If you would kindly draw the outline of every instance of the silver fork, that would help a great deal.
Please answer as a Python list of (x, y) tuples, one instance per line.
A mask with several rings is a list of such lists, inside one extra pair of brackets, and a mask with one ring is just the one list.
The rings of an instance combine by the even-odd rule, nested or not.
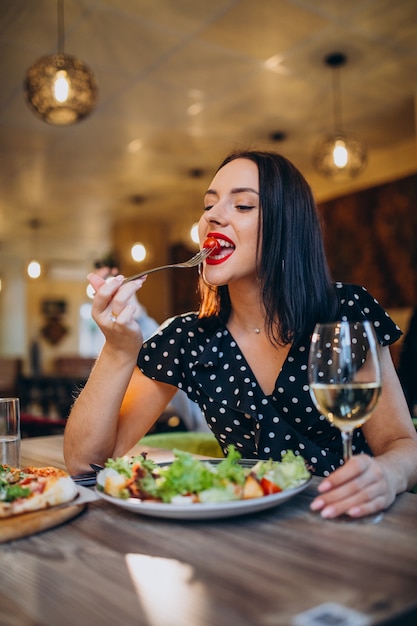
[(162, 270), (172, 268), (189, 268), (194, 267), (198, 265), (204, 261), (211, 253), (212, 249), (208, 248), (204, 248), (194, 256), (188, 260), (182, 263), (171, 264), (165, 265), (147, 270), (141, 272), (135, 275), (125, 278), (122, 283), (123, 284), (137, 279), (148, 274)]

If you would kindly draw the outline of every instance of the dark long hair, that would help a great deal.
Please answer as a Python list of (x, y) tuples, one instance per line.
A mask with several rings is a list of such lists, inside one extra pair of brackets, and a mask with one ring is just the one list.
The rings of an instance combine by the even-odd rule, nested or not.
[[(328, 320), (336, 314), (337, 300), (325, 254), (319, 214), (309, 185), (295, 166), (283, 156), (272, 152), (244, 151), (229, 155), (222, 163), (217, 171), (233, 160), (241, 158), (250, 160), (257, 165), (259, 173), (260, 205), (260, 216), (258, 232), (258, 246), (261, 252), (258, 275), (262, 289), (262, 297), (265, 310), (268, 335), (277, 344), (296, 343), (303, 335), (312, 331), (316, 322)], [(200, 292), (201, 296), (200, 317), (219, 315), (225, 322), (230, 314), (231, 305), (227, 286), (213, 287), (200, 278)]]

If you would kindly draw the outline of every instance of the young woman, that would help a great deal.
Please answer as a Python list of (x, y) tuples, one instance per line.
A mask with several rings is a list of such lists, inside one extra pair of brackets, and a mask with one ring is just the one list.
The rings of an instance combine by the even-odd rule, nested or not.
[[(120, 276), (108, 284), (92, 273), (89, 278), (96, 291), (92, 314), (106, 336), (106, 342), (87, 384), (74, 404), (65, 433), (65, 459), (72, 474), (88, 469), (90, 462), (102, 463), (107, 457), (123, 455), (148, 431), (178, 388), (183, 389), (201, 408), (212, 431), (224, 449), (233, 443), (245, 458), (281, 458), (282, 450), (291, 449), (302, 456), (317, 475), (325, 476), (311, 507), (330, 519), (346, 512), (356, 518), (388, 507), (399, 493), (417, 484), (417, 438), (388, 348), (402, 333), (364, 288), (332, 282), (324, 253), (319, 219), (311, 191), (304, 178), (288, 160), (274, 153), (248, 152), (231, 155), (222, 163), (205, 195), (205, 210), (198, 225), (201, 246), (209, 236), (215, 238), (220, 247), (205, 261), (202, 271), (202, 304), (199, 314), (190, 313), (171, 319), (143, 345), (140, 330), (133, 316), (133, 297), (144, 281), (122, 285)], [(355, 435), (355, 457), (343, 465), (340, 433), (316, 411), (308, 392), (307, 371), (308, 348), (314, 324), (319, 321), (369, 318), (374, 324), (382, 348), (383, 392), (373, 416)]]

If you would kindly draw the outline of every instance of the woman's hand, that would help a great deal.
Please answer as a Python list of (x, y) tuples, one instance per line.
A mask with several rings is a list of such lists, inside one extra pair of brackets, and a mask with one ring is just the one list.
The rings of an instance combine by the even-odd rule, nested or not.
[(90, 273), (88, 278), (96, 293), (94, 297), (92, 309), (92, 316), (102, 331), (106, 338), (107, 343), (118, 350), (128, 350), (136, 354), (143, 341), (141, 330), (136, 318), (138, 310), (138, 304), (135, 294), (141, 287), (146, 277), (122, 285), (123, 276), (117, 276), (107, 281), (96, 274)]
[(311, 510), (319, 512), (323, 518), (331, 519), (343, 514), (356, 518), (373, 514), (386, 508), (392, 504), (396, 495), (396, 490), (383, 467), (383, 463), (377, 459), (364, 454), (359, 454), (352, 457), (346, 464), (339, 468), (321, 482), (318, 488), (319, 494), (311, 504)]

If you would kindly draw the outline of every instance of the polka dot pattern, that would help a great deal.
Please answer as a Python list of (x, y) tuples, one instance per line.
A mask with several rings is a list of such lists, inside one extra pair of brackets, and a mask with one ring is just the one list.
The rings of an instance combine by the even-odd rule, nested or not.
[[(145, 343), (138, 357), (138, 366), (148, 377), (171, 384), (185, 391), (190, 399), (198, 403), (210, 428), (225, 452), (228, 445), (233, 444), (245, 458), (271, 458), (280, 459), (283, 451), (289, 449), (302, 456), (318, 475), (327, 475), (342, 463), (341, 433), (318, 413), (309, 394), (307, 367), (310, 336), (292, 347), (276, 382), (274, 391), (269, 397), (264, 394), (232, 335), (218, 318), (198, 318), (194, 312), (174, 318), (162, 326), (149, 342)], [(393, 343), (401, 334), (400, 330), (372, 296), (363, 287), (336, 283), (336, 290), (340, 304), (337, 318), (353, 321), (367, 318), (373, 322), (379, 342), (383, 345)], [(359, 428), (354, 434), (354, 453), (370, 452), (362, 432)]]

